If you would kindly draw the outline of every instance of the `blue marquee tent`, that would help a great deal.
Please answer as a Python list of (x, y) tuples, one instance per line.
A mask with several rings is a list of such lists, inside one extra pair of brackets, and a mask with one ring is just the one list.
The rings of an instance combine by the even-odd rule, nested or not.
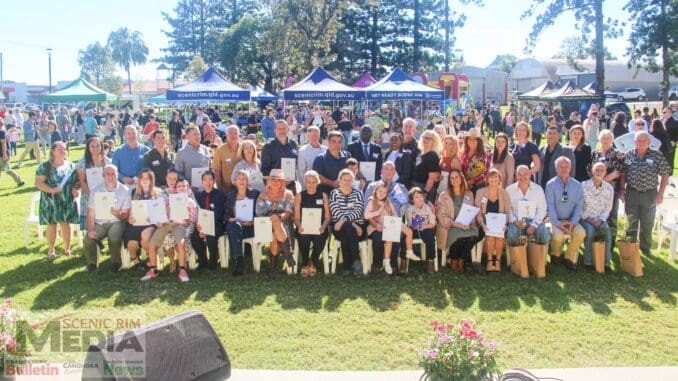
[(256, 86), (253, 86), (250, 90), (250, 100), (253, 101), (274, 101), (279, 99), (279, 97), (274, 95), (267, 92), (263, 89)]
[(355, 89), (338, 81), (330, 74), (320, 67), (318, 67), (304, 79), (286, 89), (282, 92), (284, 100), (360, 100), (364, 98), (365, 92), (361, 89)]
[(415, 81), (414, 79), (397, 67), (391, 73), (374, 84), (365, 88), (366, 96), (368, 100), (443, 100), (444, 96), (443, 90), (433, 88)]
[(250, 91), (239, 87), (226, 79), (213, 68), (210, 68), (198, 78), (191, 82), (166, 91), (166, 98), (171, 101), (175, 100), (192, 101), (190, 100), (220, 101), (224, 102), (231, 101), (249, 101), (250, 97)]

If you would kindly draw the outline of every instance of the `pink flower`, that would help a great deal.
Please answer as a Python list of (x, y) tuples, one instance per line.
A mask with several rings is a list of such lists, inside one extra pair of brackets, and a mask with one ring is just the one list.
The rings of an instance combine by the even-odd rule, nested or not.
[(468, 351), (468, 355), (474, 357), (478, 357), (479, 355), (480, 354), (476, 351), (470, 350)]
[(4, 302), (5, 305), (8, 306), (13, 304), (13, 299), (11, 298), (7, 298)]
[(491, 341), (489, 344), (489, 348), (492, 349), (496, 349), (498, 347), (498, 343), (494, 341)]
[(429, 324), (433, 327), (436, 328), (441, 325), (440, 324), (438, 321), (433, 321)]

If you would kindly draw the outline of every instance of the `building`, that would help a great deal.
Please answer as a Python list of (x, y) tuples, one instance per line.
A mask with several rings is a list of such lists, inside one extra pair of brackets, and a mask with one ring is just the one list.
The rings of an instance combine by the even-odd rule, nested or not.
[[(470, 92), (474, 102), (479, 101), (483, 103), (490, 102), (498, 102), (505, 105), (508, 91), (506, 78), (507, 74), (502, 71), (471, 66), (456, 67), (451, 71), (457, 74), (462, 74), (467, 76), (470, 84)], [(437, 82), (443, 72), (434, 72), (429, 75), (429, 82)]]

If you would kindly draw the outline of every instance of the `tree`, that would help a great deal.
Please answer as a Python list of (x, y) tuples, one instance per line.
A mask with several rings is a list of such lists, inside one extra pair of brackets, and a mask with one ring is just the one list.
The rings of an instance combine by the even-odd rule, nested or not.
[(201, 56), (194, 56), (184, 73), (184, 80), (191, 81), (197, 78), (205, 72), (209, 68), (204, 61)]
[[(630, 69), (634, 64), (637, 69), (644, 67), (651, 72), (662, 71), (662, 81), (661, 86), (665, 95), (667, 95), (670, 87), (669, 75), (678, 76), (678, 0), (629, 0), (624, 9), (630, 11), (630, 19), (633, 20), (627, 51), (629, 58), (628, 65)], [(661, 55), (661, 65), (657, 63), (658, 50)], [(668, 95), (663, 99), (664, 105), (668, 105)]]
[(110, 32), (107, 45), (110, 50), (113, 61), (123, 68), (127, 72), (128, 84), (128, 93), (132, 94), (131, 85), (131, 74), (130, 69), (132, 65), (138, 65), (146, 63), (149, 51), (143, 40), (142, 34), (138, 31), (131, 32), (125, 26), (116, 31)]
[[(558, 53), (553, 56), (553, 58), (565, 58), (572, 67), (579, 71), (583, 71), (584, 67), (577, 61), (591, 58), (595, 60), (595, 48), (592, 44), (588, 44), (584, 39), (578, 36), (571, 36), (565, 38), (561, 43)], [(606, 47), (604, 50), (604, 60), (615, 60), (617, 59)]]
[(510, 73), (515, 65), (517, 61), (517, 57), (511, 54), (506, 54), (502, 55), (498, 55), (496, 59), (497, 63), (499, 67), (499, 70), (508, 73)]
[(529, 54), (535, 46), (541, 33), (555, 22), (559, 16), (568, 12), (573, 12), (577, 23), (576, 28), (582, 32), (582, 36), (587, 42), (592, 34), (596, 65), (596, 95), (603, 97), (604, 85), (604, 59), (605, 55), (604, 38), (614, 38), (619, 36), (621, 32), (618, 21), (610, 18), (604, 19), (603, 10), (603, 0), (535, 0), (521, 16), (521, 20), (529, 19), (537, 13), (532, 29), (526, 40), (525, 52)]
[(78, 63), (81, 69), (81, 76), (85, 79), (93, 83), (98, 87), (106, 91), (121, 96), (123, 85), (122, 79), (115, 73), (115, 66), (109, 49), (97, 42), (88, 45), (85, 49), (80, 49), (78, 55)]

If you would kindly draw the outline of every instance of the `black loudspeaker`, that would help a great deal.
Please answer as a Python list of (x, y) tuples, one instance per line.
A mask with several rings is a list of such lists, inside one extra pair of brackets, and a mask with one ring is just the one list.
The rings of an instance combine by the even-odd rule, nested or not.
[(212, 327), (202, 313), (192, 311), (163, 319), (150, 325), (129, 331), (89, 346), (82, 376), (83, 380), (197, 380), (204, 381), (229, 379), (231, 372), (231, 364), (226, 351)]

